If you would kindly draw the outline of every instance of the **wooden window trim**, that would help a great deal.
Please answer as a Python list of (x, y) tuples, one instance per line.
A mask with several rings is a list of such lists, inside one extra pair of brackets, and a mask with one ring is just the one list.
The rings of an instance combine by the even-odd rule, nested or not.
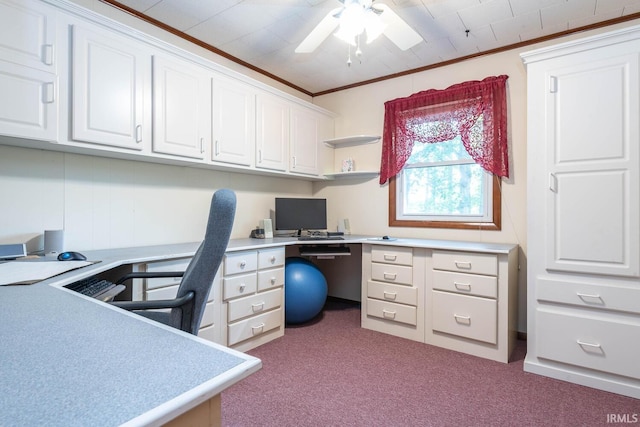
[(492, 190), (493, 215), (492, 222), (470, 222), (448, 221), (432, 221), (400, 220), (396, 218), (396, 177), (389, 178), (389, 204), (388, 208), (389, 216), (389, 226), (394, 227), (410, 227), (433, 228), (488, 230), (497, 231), (501, 230), (501, 194), (500, 177), (493, 175), (493, 192)]

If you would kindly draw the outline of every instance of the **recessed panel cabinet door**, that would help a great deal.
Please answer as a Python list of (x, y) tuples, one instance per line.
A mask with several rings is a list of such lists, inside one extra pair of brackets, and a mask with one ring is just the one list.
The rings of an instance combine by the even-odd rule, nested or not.
[(291, 109), (291, 133), (290, 172), (294, 172), (311, 175), (318, 175), (318, 154), (319, 116), (313, 111), (303, 107), (296, 107)]
[(546, 99), (548, 118), (546, 133), (550, 145), (547, 152), (548, 186), (546, 201), (547, 207), (547, 269), (637, 277), (639, 273), (640, 210), (638, 204), (640, 189), (639, 180), (640, 103), (638, 81), (638, 54), (616, 56), (606, 59), (581, 64), (581, 57), (571, 58), (566, 67), (558, 68), (548, 73), (549, 84)]
[(287, 167), (287, 159), (289, 148), (289, 115), (290, 107), (287, 102), (275, 96), (264, 94), (257, 95), (256, 120), (256, 168), (286, 171)]
[(55, 47), (56, 11), (40, 1), (24, 0), (0, 0), (0, 58), (6, 59), (7, 61), (50, 72), (55, 72), (55, 60), (54, 53)]
[(199, 159), (204, 159), (205, 146), (209, 143), (211, 131), (210, 118), (210, 78), (206, 70), (186, 61), (158, 56), (154, 56), (153, 61), (153, 151), (163, 153)]
[(213, 122), (213, 143), (212, 160), (222, 162), (248, 166), (253, 166), (253, 155), (255, 148), (255, 126), (256, 120), (255, 113), (256, 97), (254, 89), (250, 86), (239, 81), (228, 79), (217, 75), (212, 81), (213, 110), (212, 114)]
[(144, 143), (151, 140), (151, 55), (133, 40), (111, 32), (93, 31), (75, 25), (73, 29), (72, 100), (72, 139), (80, 141), (139, 150), (143, 149)]

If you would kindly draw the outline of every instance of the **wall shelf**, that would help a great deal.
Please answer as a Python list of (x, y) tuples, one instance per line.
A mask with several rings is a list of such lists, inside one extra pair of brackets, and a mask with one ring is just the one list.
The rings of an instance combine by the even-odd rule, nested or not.
[(377, 171), (352, 171), (348, 172), (340, 172), (325, 174), (325, 177), (330, 180), (337, 179), (371, 179), (377, 177), (380, 173)]
[(365, 144), (369, 144), (377, 142), (382, 137), (371, 135), (358, 135), (354, 136), (344, 137), (325, 140), (324, 142), (326, 145), (333, 148), (346, 147)]

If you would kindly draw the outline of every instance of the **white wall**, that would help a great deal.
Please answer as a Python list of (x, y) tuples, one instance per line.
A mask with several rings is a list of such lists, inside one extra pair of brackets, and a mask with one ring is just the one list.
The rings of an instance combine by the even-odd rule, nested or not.
[(43, 249), (42, 233), (47, 229), (65, 229), (65, 250), (85, 250), (200, 241), (203, 235), (211, 196), (217, 188), (231, 188), (236, 192), (238, 201), (232, 238), (248, 237), (250, 230), (256, 227), (260, 219), (269, 217), (276, 196), (308, 197), (311, 193), (311, 183), (294, 179), (277, 178), (113, 159), (7, 146), (0, 146), (0, 243), (21, 243), (29, 240), (29, 252)]

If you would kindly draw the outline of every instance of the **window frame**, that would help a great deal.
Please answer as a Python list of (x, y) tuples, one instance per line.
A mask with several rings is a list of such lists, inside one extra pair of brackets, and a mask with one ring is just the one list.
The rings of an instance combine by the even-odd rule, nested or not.
[(492, 218), (491, 222), (456, 221), (408, 220), (398, 218), (396, 209), (397, 203), (397, 193), (396, 176), (389, 178), (389, 185), (388, 210), (389, 214), (388, 221), (388, 225), (392, 227), (442, 228), (455, 229), (489, 230), (496, 231), (501, 230), (501, 192), (500, 179), (497, 175), (492, 175)]

